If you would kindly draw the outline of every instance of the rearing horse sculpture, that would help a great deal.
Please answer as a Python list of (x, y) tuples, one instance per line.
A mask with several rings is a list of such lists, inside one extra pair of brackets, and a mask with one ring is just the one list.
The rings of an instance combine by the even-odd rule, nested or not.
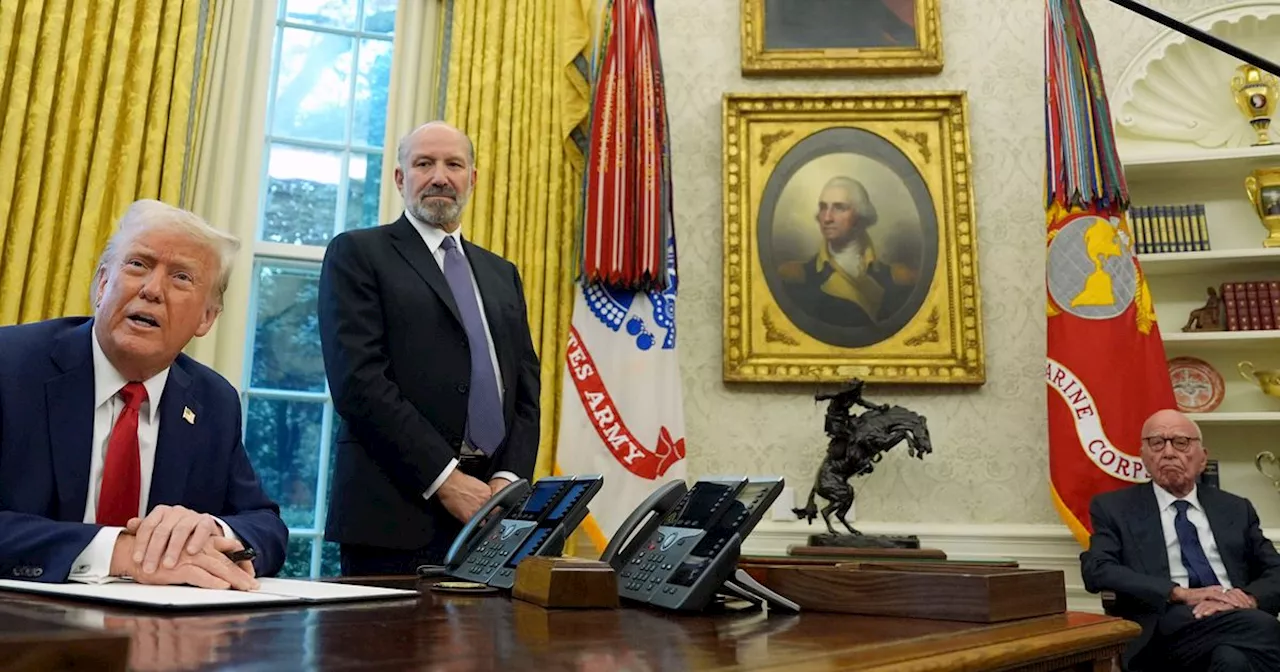
[[(820, 512), (831, 534), (836, 535), (831, 519), (832, 512), (853, 535), (861, 535), (845, 518), (854, 501), (855, 493), (848, 480), (856, 476), (870, 474), (885, 452), (905, 440), (911, 456), (921, 459), (932, 450), (926, 420), (923, 416), (900, 406), (869, 404), (862, 397), (863, 381), (855, 379), (850, 388), (834, 394), (815, 396), (817, 401), (830, 400), (825, 421), (825, 430), (830, 438), (827, 454), (820, 467), (805, 508), (792, 509), (796, 514), (812, 523), (819, 513), (814, 497), (819, 496), (829, 502)], [(869, 409), (858, 415), (852, 415), (850, 411), (855, 403)]]

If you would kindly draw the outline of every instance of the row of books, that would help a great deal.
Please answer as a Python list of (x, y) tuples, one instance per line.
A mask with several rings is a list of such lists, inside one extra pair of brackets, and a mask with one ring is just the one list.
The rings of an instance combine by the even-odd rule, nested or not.
[(1221, 284), (1220, 293), (1225, 313), (1226, 331), (1273, 330), (1280, 326), (1280, 281), (1253, 281), (1251, 282), (1229, 282)]
[(1204, 204), (1136, 206), (1129, 209), (1129, 223), (1134, 236), (1135, 250), (1140, 254), (1198, 251), (1205, 251), (1211, 249)]

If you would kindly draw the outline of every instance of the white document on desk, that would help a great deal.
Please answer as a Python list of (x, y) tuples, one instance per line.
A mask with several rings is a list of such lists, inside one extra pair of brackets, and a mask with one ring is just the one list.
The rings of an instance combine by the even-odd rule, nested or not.
[(18, 591), (51, 596), (130, 605), (178, 609), (232, 606), (280, 605), (397, 598), (415, 598), (419, 596), (418, 591), (385, 588), (352, 584), (270, 578), (261, 578), (258, 591), (213, 590), (188, 586), (155, 586), (123, 581), (99, 584), (63, 583), (58, 584), (11, 580), (0, 580), (0, 589)]

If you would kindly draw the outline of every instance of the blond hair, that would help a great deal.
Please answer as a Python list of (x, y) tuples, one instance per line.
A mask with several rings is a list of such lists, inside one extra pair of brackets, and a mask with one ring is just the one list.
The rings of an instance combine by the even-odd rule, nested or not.
[(109, 265), (115, 262), (124, 244), (142, 231), (158, 229), (182, 232), (194, 238), (213, 253), (218, 262), (217, 280), (212, 299), (217, 308), (221, 311), (223, 296), (229, 284), (235, 256), (241, 244), (237, 237), (216, 229), (195, 213), (152, 199), (141, 199), (130, 205), (117, 224), (116, 230), (106, 244), (96, 269), (93, 293), (96, 302), (99, 290), (98, 281)]

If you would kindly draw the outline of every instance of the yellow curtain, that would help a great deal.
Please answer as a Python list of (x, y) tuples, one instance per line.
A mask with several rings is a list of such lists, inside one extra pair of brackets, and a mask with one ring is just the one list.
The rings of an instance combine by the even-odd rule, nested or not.
[(469, 134), (475, 144), (478, 182), (464, 218), (463, 229), (471, 240), (512, 261), (520, 270), (529, 307), (530, 326), (542, 367), (540, 452), (534, 478), (554, 473), (565, 346), (573, 305), (574, 237), (583, 167), (582, 154), (572, 135), (586, 123), (589, 91), (585, 79), (573, 62), (590, 40), (585, 25), (584, 0), (552, 0), (544, 2), (512, 2), (508, 0), (455, 0), (445, 18), (444, 119)]
[(95, 264), (118, 216), (137, 198), (155, 198), (180, 206), (189, 188), (183, 182), (201, 97), (200, 84), (214, 5), (211, 0), (131, 0), (127, 2), (77, 2), (73, 0), (5, 0), (0, 3), (0, 153), (0, 324), (20, 323), (86, 312)]

